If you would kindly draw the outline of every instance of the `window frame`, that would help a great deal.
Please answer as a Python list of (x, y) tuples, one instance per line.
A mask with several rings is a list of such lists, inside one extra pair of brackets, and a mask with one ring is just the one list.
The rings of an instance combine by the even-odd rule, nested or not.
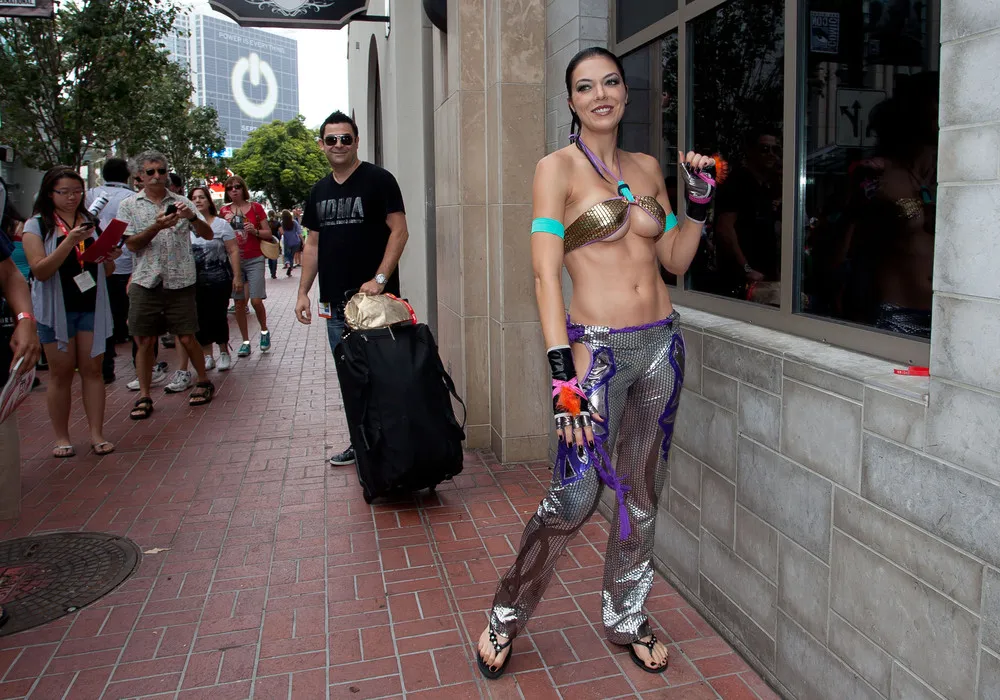
[[(780, 306), (776, 308), (688, 289), (685, 283), (670, 286), (671, 298), (680, 305), (738, 320), (850, 350), (909, 364), (924, 366), (929, 364), (931, 341), (889, 333), (869, 327), (798, 311), (796, 296), (800, 286), (802, 224), (805, 214), (803, 174), (805, 170), (805, 113), (800, 82), (800, 69), (806, 58), (805, 49), (808, 36), (803, 0), (784, 0), (784, 56), (782, 196), (785, 202), (794, 202), (794, 206), (784, 207), (781, 226), (781, 279), (794, 281), (781, 286)], [(731, 0), (678, 0), (678, 10), (621, 41), (617, 41), (617, 1), (608, 0), (609, 18), (608, 47), (620, 57), (661, 39), (671, 31), (677, 30), (678, 42), (678, 119), (677, 143), (689, 148), (688, 124), (691, 101), (688, 94), (691, 82), (689, 44), (692, 20), (725, 4)], [(653, 143), (658, 144), (661, 135), (653, 130)], [(683, 221), (684, 210), (675, 213)]]

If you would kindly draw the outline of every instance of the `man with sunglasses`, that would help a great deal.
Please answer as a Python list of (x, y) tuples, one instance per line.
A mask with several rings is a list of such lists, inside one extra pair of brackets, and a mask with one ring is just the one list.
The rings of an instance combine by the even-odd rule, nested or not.
[(144, 190), (120, 203), (118, 218), (126, 223), (126, 247), (135, 254), (134, 267), (129, 292), (129, 328), (138, 345), (136, 367), (140, 396), (129, 415), (134, 420), (147, 419), (154, 409), (150, 391), (153, 364), (153, 348), (159, 336), (169, 330), (185, 348), (199, 380), (188, 401), (191, 406), (203, 406), (213, 399), (215, 387), (206, 376), (203, 352), (195, 337), (198, 327), (195, 290), (196, 272), (189, 231), (206, 240), (213, 239), (213, 231), (189, 200), (167, 189), (168, 175), (167, 158), (160, 153), (151, 150), (136, 158), (144, 185)]
[(744, 160), (719, 187), (715, 207), (715, 229), (718, 239), (723, 292), (746, 299), (748, 291), (760, 282), (776, 282), (780, 280), (781, 192), (781, 148), (778, 134), (767, 128), (758, 128), (748, 132), (744, 139)]
[[(397, 266), (408, 236), (403, 200), (397, 181), (387, 170), (358, 158), (358, 128), (352, 118), (338, 110), (329, 115), (320, 128), (319, 143), (331, 166), (332, 173), (315, 184), (304, 208), (301, 225), (310, 232), (305, 241), (302, 257), (302, 270), (295, 312), (298, 320), (306, 325), (312, 322), (309, 292), (318, 273), (319, 277), (319, 316), (326, 319), (331, 351), (341, 342), (345, 324), (342, 308), (346, 293), (356, 290), (369, 295), (388, 293), (399, 295), (400, 290)], [(329, 459), (331, 465), (347, 465), (355, 462), (354, 448), (350, 446)]]

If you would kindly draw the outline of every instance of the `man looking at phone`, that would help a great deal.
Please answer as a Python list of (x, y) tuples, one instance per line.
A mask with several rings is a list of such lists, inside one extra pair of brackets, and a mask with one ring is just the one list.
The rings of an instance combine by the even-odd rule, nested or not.
[(206, 405), (213, 399), (215, 387), (206, 376), (203, 352), (194, 335), (198, 329), (195, 284), (196, 270), (189, 234), (192, 229), (198, 237), (209, 240), (213, 239), (213, 231), (189, 200), (168, 190), (168, 166), (166, 156), (151, 150), (135, 158), (144, 186), (142, 191), (122, 202), (117, 217), (126, 223), (126, 247), (136, 255), (129, 293), (129, 328), (138, 345), (136, 367), (140, 396), (129, 415), (134, 420), (147, 419), (153, 410), (150, 388), (153, 360), (153, 346), (159, 336), (170, 331), (185, 348), (197, 375), (198, 381), (188, 401), (191, 406)]
[[(332, 172), (314, 185), (303, 212), (301, 225), (312, 232), (306, 238), (302, 259), (302, 272), (295, 311), (297, 320), (305, 324), (311, 323), (309, 291), (319, 273), (319, 314), (326, 320), (331, 352), (340, 343), (345, 325), (342, 309), (345, 293), (354, 290), (370, 295), (389, 293), (399, 295), (400, 291), (397, 266), (408, 237), (403, 199), (396, 179), (390, 172), (374, 164), (361, 161), (358, 156), (358, 128), (352, 118), (336, 110), (321, 124), (319, 144), (330, 164)], [(335, 466), (355, 463), (354, 447), (349, 445), (344, 451), (331, 457), (329, 463)]]

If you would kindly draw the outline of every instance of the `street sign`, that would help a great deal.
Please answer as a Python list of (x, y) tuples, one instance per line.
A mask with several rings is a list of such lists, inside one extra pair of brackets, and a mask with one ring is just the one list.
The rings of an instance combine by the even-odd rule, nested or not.
[(51, 18), (54, 14), (54, 5), (53, 0), (0, 0), (0, 17), (34, 17)]
[(212, 8), (228, 16), (244, 27), (322, 28), (331, 29), (338, 29), (344, 26), (356, 15), (363, 13), (367, 10), (368, 0), (208, 0)]
[(837, 93), (836, 112), (836, 145), (844, 147), (870, 147), (876, 145), (876, 136), (870, 125), (870, 115), (873, 108), (886, 99), (885, 91), (873, 90), (839, 89)]

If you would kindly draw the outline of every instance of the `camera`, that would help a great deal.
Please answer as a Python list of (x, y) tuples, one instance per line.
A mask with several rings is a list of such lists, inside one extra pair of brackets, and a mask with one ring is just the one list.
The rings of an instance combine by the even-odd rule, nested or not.
[(171, 203), (165, 208), (164, 213), (165, 216), (169, 216), (177, 212), (177, 208), (175, 204)]

